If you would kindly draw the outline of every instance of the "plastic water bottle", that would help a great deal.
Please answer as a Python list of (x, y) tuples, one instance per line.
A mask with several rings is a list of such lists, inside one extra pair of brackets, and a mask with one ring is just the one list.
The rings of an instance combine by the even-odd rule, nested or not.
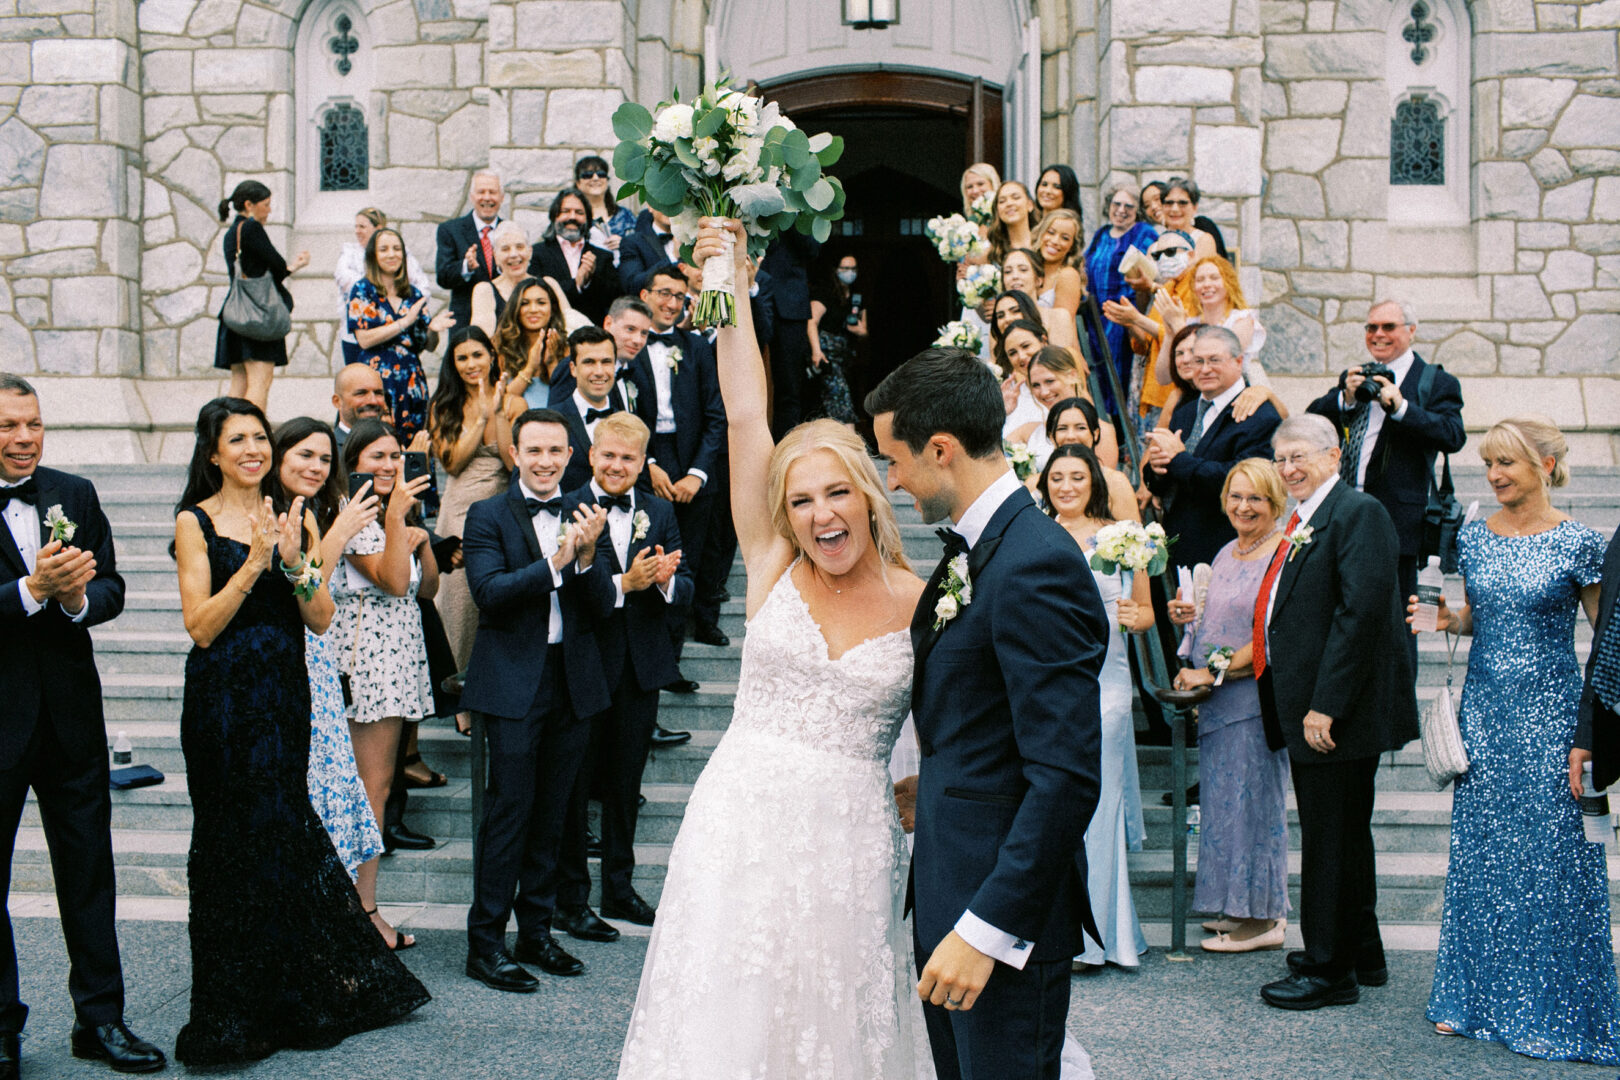
[(1438, 556), (1430, 556), (1426, 567), (1418, 574), (1416, 590), (1417, 601), (1412, 624), (1415, 630), (1432, 632), (1438, 629), (1439, 606), (1443, 596), (1444, 580)]
[(1589, 761), (1583, 766), (1582, 781), (1582, 795), (1579, 802), (1585, 836), (1589, 842), (1602, 844), (1613, 838), (1613, 827), (1607, 792), (1594, 790), (1593, 766)]
[(1197, 854), (1201, 824), (1201, 812), (1199, 804), (1193, 804), (1187, 808), (1186, 844), (1188, 857), (1193, 858)]
[(115, 768), (127, 766), (133, 764), (133, 747), (126, 731), (120, 730), (115, 739), (112, 750), (112, 764)]

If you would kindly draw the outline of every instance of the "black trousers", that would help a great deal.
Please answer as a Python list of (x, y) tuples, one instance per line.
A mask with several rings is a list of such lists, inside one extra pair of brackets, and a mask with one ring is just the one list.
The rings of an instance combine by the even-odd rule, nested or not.
[(575, 717), (568, 701), (561, 646), (547, 649), (541, 688), (528, 715), (520, 719), (483, 715), (489, 753), (489, 779), (485, 794), (483, 818), (474, 849), (474, 894), (468, 917), (469, 947), (475, 953), (486, 956), (504, 945), (507, 919), (515, 913), (521, 938), (536, 939), (549, 936), (558, 883), (558, 867), (564, 823), (570, 798), (587, 749), (589, 724)]
[(585, 766), (575, 784), (564, 830), (557, 908), (574, 911), (588, 904), (590, 881), (585, 842), (588, 797), (593, 791), (601, 801), (602, 891), (603, 900), (627, 899), (633, 893), (634, 847), (641, 779), (657, 717), (659, 690), (641, 691), (632, 672), (626, 670), (620, 680), (609, 710), (590, 718), (590, 748)]
[(1305, 973), (1335, 979), (1357, 970), (1372, 970), (1386, 966), (1376, 915), (1376, 865), (1371, 829), (1377, 756), (1340, 762), (1308, 763), (1293, 761), (1292, 769), (1301, 833), (1300, 923), (1306, 951)]
[[(78, 1020), (92, 1026), (123, 1019), (124, 986), (114, 920), (116, 886), (110, 830), (109, 764), (104, 753), (69, 761), (47, 715), (41, 715), (18, 764), (0, 773), (0, 834), (6, 838), (0, 893), (9, 894), (15, 839), (29, 787), (35, 790), (52, 866), (62, 928), (70, 963), (69, 988)], [(20, 999), (18, 962), (9, 914), (0, 911), (0, 1036), (21, 1033), (29, 1010)]]
[(772, 380), (772, 414), (771, 427), (773, 439), (778, 441), (802, 420), (805, 372), (810, 363), (810, 350), (807, 332), (807, 320), (778, 320), (771, 346), (770, 365)]
[(692, 567), (695, 581), (693, 620), (697, 625), (719, 628), (721, 606), (728, 597), (727, 583), (736, 554), (738, 544), (732, 517), (729, 484), (729, 467), (723, 465), (705, 486), (705, 491), (712, 490), (708, 527), (700, 563)]
[[(1398, 563), (1398, 583), (1403, 610), (1409, 597), (1415, 595), (1418, 570), (1418, 560), (1416, 556), (1400, 555)], [(1412, 664), (1412, 673), (1415, 681), (1418, 665), (1418, 635), (1407, 634), (1407, 645)]]
[[(1071, 963), (1067, 961), (1026, 964), (1022, 972), (998, 961), (982, 993), (971, 1010), (965, 1012), (924, 1004), (925, 1022), (938, 1080), (999, 1080), (1016, 1077), (1020, 1080), (1058, 1080), (1070, 997)], [(917, 955), (919, 972), (928, 959), (919, 949)]]

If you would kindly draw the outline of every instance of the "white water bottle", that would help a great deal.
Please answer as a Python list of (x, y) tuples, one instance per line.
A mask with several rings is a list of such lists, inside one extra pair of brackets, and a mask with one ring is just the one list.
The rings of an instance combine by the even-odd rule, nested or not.
[(120, 730), (117, 734), (112, 749), (112, 764), (115, 768), (127, 766), (133, 764), (133, 747), (126, 731)]
[(1438, 630), (1439, 607), (1443, 597), (1444, 579), (1438, 556), (1430, 556), (1426, 567), (1418, 574), (1416, 590), (1417, 601), (1413, 616), (1412, 626), (1415, 630), (1431, 632)]
[(1196, 857), (1201, 829), (1201, 809), (1197, 803), (1187, 807), (1186, 846), (1188, 857)]
[(1584, 764), (1582, 772), (1582, 793), (1579, 802), (1585, 836), (1588, 842), (1603, 844), (1613, 837), (1613, 824), (1607, 792), (1594, 789), (1593, 764), (1589, 761)]

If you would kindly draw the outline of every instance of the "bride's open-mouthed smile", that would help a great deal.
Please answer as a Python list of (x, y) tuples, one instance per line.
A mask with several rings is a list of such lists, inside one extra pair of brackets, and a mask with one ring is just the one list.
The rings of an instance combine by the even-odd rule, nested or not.
[(786, 479), (785, 501), (789, 520), (798, 545), (825, 573), (837, 575), (850, 572), (871, 547), (870, 530), (858, 527), (871, 516), (866, 498), (856, 487), (834, 454), (828, 450), (808, 455), (790, 467)]

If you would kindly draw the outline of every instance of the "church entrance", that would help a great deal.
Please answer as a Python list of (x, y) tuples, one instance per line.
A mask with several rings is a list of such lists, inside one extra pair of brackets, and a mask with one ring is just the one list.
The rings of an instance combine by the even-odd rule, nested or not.
[(953, 268), (941, 261), (923, 231), (929, 217), (961, 211), (959, 183), (963, 168), (975, 161), (988, 161), (1000, 168), (1003, 157), (1003, 109), (1000, 88), (943, 75), (873, 70), (794, 78), (766, 85), (761, 90), (809, 132), (828, 131), (845, 139), (844, 157), (830, 170), (846, 188), (846, 217), (838, 223), (811, 274), (827, 282), (842, 255), (855, 254), (860, 270), (856, 286), (868, 313), (870, 336), (861, 371), (850, 373), (855, 400), (901, 362), (934, 341), (940, 326), (959, 314)]

